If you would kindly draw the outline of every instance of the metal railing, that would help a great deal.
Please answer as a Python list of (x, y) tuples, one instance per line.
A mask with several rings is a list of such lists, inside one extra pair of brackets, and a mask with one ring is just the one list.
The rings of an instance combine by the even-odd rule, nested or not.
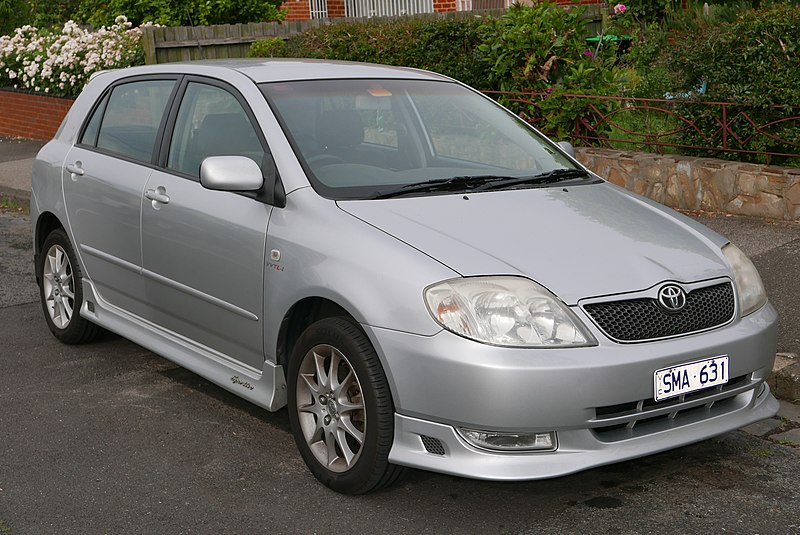
[(487, 10), (498, 9), (503, 9), (509, 7), (511, 4), (511, 0), (457, 0), (456, 7), (457, 11)]
[(311, 19), (322, 19), (328, 17), (328, 11), (327, 0), (309, 0), (310, 14)]
[(570, 137), (573, 143), (611, 148), (641, 149), (651, 151), (693, 153), (706, 151), (716, 154), (762, 155), (768, 164), (774, 157), (787, 158), (800, 158), (800, 106), (777, 105), (760, 107), (728, 102), (568, 94), (553, 96), (547, 93), (486, 91), (489, 95), (506, 103), (524, 116), (536, 127), (546, 130), (540, 107), (545, 100), (551, 98), (564, 99), (565, 105), (578, 100), (583, 104), (582, 111), (571, 126)]
[(366, 17), (364, 18), (391, 16), (410, 15), (424, 13), (433, 13), (434, 9), (433, 0), (346, 0), (345, 5), (345, 17)]

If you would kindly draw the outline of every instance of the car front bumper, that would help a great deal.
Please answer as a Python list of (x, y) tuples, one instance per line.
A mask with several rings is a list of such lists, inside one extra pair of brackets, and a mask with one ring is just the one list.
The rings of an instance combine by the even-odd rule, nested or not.
[[(524, 480), (559, 476), (596, 466), (647, 455), (714, 437), (776, 414), (779, 405), (765, 384), (774, 360), (777, 331), (777, 315), (769, 303), (760, 310), (714, 331), (663, 341), (638, 344), (617, 344), (595, 332), (600, 345), (586, 348), (537, 350), (495, 347), (469, 341), (446, 331), (427, 337), (364, 326), (381, 356), (393, 393), (396, 411), (394, 443), (389, 457), (393, 463), (462, 476), (496, 480)], [(653, 375), (657, 369), (721, 355), (729, 355), (729, 384), (658, 403), (653, 402)], [(458, 427), (505, 432), (555, 432), (557, 444), (554, 451), (516, 453), (491, 451), (473, 446), (458, 433)]]

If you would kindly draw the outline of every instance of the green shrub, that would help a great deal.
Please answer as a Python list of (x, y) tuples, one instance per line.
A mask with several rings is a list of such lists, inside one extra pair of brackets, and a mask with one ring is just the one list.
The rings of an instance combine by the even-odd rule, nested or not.
[(82, 0), (80, 7), (74, 14), (76, 20), (97, 26), (110, 24), (118, 16), (123, 15), (136, 25), (148, 22), (170, 26), (227, 24), (281, 20), (285, 17), (285, 12), (278, 9), (282, 0)]
[(10, 35), (15, 29), (24, 25), (30, 25), (42, 28), (60, 26), (69, 19), (71, 14), (79, 7), (80, 0), (0, 0), (0, 35)]
[[(604, 46), (589, 48), (586, 41), (588, 23), (581, 8), (564, 9), (551, 2), (542, 2), (529, 6), (514, 3), (501, 18), (488, 21), (484, 29), (484, 40), (479, 49), (488, 68), (489, 85), (504, 91), (521, 91), (546, 92), (547, 96), (533, 104), (521, 103), (507, 97), (500, 97), (502, 103), (534, 124), (542, 130), (559, 138), (568, 137), (578, 117), (592, 114), (592, 108), (588, 100), (561, 97), (565, 93), (592, 94), (607, 94), (616, 92), (617, 86), (613, 65), (615, 58), (614, 47)], [(605, 109), (612, 104), (598, 105)]]
[(453, 77), (476, 87), (486, 89), (486, 67), (479, 61), (480, 55), (477, 48), (481, 41), (482, 18), (474, 17), (460, 19), (406, 18), (339, 23), (307, 31), (288, 40), (284, 49), (278, 46), (255, 43), (251, 50), (251, 55), (266, 56), (268, 51), (274, 56), (317, 58), (368, 62), (427, 69)]
[[(706, 94), (692, 93), (692, 98), (702, 101), (718, 101), (748, 104), (746, 108), (730, 107), (729, 119), (736, 119), (731, 128), (737, 135), (728, 137), (729, 147), (751, 150), (796, 153), (798, 148), (757, 133), (754, 127), (742, 117), (736, 118), (738, 112), (745, 112), (758, 124), (762, 125), (784, 117), (797, 116), (796, 112), (768, 109), (772, 105), (797, 105), (800, 101), (800, 34), (800, 5), (781, 4), (762, 10), (743, 11), (733, 23), (707, 24), (694, 31), (674, 34), (670, 45), (663, 48), (654, 66), (643, 79), (647, 83), (651, 83), (653, 90), (670, 82), (672, 94), (687, 94), (703, 81), (707, 82)], [(698, 125), (701, 131), (689, 130), (682, 136), (685, 144), (705, 145), (709, 141), (721, 145), (721, 135), (711, 138), (720, 128), (717, 118), (707, 107), (686, 105), (680, 110)], [(786, 121), (772, 126), (768, 133), (800, 145), (800, 121)]]
[(287, 46), (284, 40), (276, 37), (277, 38), (269, 38), (257, 41), (250, 46), (249, 57), (286, 57)]

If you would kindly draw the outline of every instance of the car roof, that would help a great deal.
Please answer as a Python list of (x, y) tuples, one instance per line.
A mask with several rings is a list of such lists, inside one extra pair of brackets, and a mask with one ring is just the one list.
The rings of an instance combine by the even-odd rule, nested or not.
[(451, 81), (448, 77), (431, 72), (411, 68), (352, 62), (327, 60), (274, 58), (270, 59), (252, 58), (209, 60), (168, 63), (135, 67), (114, 72), (127, 75), (140, 74), (172, 73), (205, 75), (223, 77), (226, 71), (237, 71), (257, 83), (308, 80), (334, 79), (371, 78), (412, 79)]

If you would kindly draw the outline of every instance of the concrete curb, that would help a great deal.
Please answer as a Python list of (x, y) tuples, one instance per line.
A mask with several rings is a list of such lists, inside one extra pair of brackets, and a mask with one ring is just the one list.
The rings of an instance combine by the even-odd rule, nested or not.
[(31, 198), (31, 174), (34, 158), (30, 157), (28, 158), (14, 159), (0, 162), (0, 196), (12, 199), (25, 207), (29, 206)]
[(772, 389), (775, 395), (785, 400), (795, 402), (800, 402), (800, 357), (795, 353), (780, 353), (776, 355), (775, 364), (773, 368), (773, 372), (768, 379), (768, 383)]

